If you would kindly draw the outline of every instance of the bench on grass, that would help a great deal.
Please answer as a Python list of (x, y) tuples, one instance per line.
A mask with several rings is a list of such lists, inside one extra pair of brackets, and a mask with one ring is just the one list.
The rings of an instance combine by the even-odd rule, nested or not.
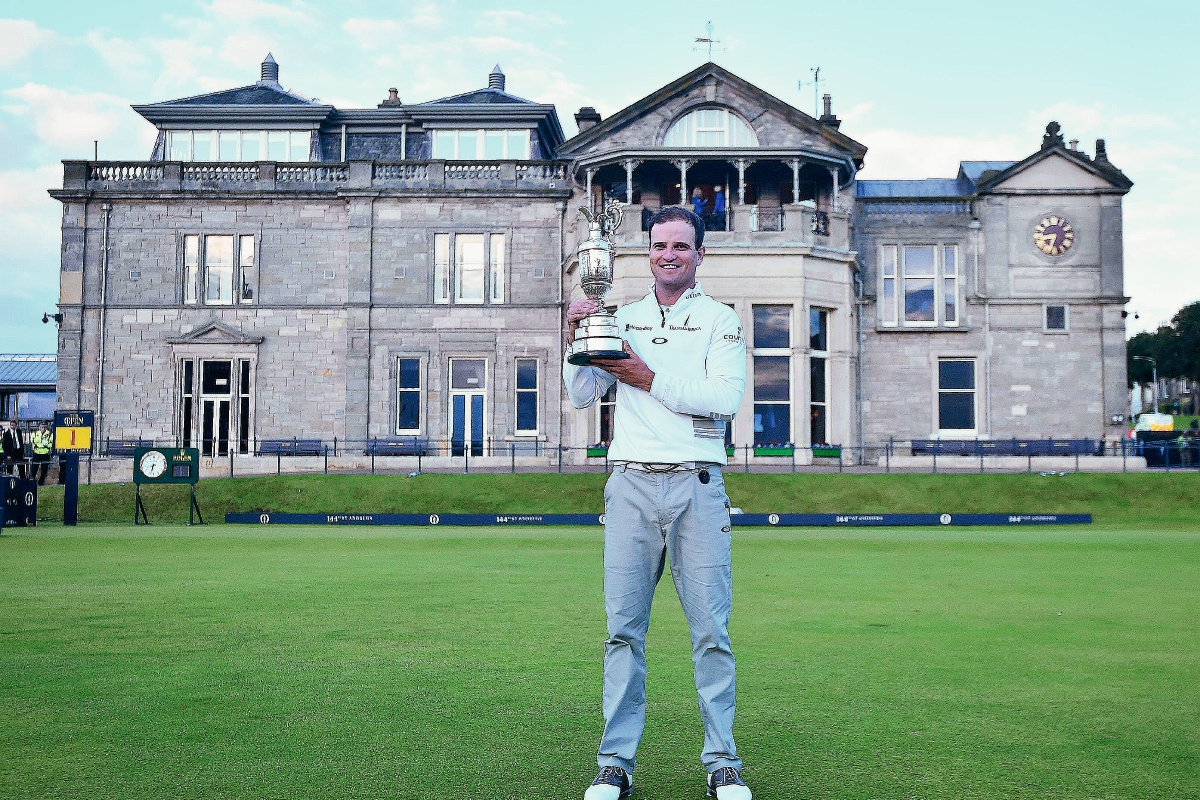
[(322, 442), (318, 439), (268, 439), (258, 441), (257, 455), (294, 456), (318, 456), (322, 454)]

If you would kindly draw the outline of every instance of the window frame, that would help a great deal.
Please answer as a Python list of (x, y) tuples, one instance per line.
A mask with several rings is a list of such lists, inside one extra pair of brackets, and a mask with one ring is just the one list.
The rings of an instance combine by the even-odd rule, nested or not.
[[(967, 438), (976, 438), (980, 433), (979, 394), (979, 360), (974, 356), (954, 355), (936, 356), (934, 361), (933, 382), (935, 400), (933, 404), (933, 428), (937, 433), (937, 437), (946, 439)], [(941, 428), (941, 402), (943, 394), (969, 394), (973, 397), (971, 405), (973, 428)], [(972, 385), (970, 389), (947, 388), (943, 389), (941, 385), (941, 365), (948, 362), (965, 362), (971, 364), (972, 373)]]
[[(540, 413), (542, 373), (541, 359), (536, 357), (522, 356), (514, 359), (513, 383), (514, 389), (513, 399), (514, 405), (513, 428), (514, 436), (538, 436), (541, 432), (542, 413)], [(520, 428), (520, 401), (521, 395), (534, 395), (534, 407), (535, 423), (533, 428)], [(532, 361), (534, 365), (534, 388), (521, 388), (519, 378), (522, 361), (527, 362)]]
[[(752, 368), (750, 377), (751, 411), (751, 442), (755, 447), (792, 444), (796, 442), (795, 415), (796, 395), (795, 362), (796, 324), (795, 326), (796, 308), (794, 304), (770, 302), (766, 303), (751, 303), (751, 315), (750, 338), (752, 346), (750, 350)], [(757, 339), (754, 310), (757, 306), (787, 307), (788, 311), (787, 347), (765, 347), (753, 346)], [(786, 400), (759, 400), (756, 395), (757, 386), (756, 381), (759, 358), (785, 358), (787, 366), (786, 371), (788, 383)], [(788, 442), (777, 442), (759, 441), (760, 431), (757, 430), (760, 415), (757, 408), (764, 405), (775, 406), (785, 406), (788, 426)]]
[[(1070, 332), (1070, 318), (1069, 303), (1043, 303), (1043, 311), (1042, 315), (1043, 325), (1043, 333), (1057, 335), (1062, 335)], [(1060, 328), (1051, 328), (1049, 325), (1049, 313), (1051, 308), (1062, 308), (1063, 312), (1063, 326)]]
[[(458, 305), (463, 306), (502, 305), (506, 303), (505, 293), (508, 287), (507, 274), (510, 262), (509, 244), (512, 238), (507, 231), (485, 230), (434, 231), (431, 247), (432, 278), (431, 283), (433, 305)], [(483, 252), (482, 273), (483, 289), (481, 298), (461, 298), (461, 265), (459, 257), (459, 239), (464, 236), (479, 236), (482, 240)], [(439, 246), (441, 242), (445, 242), (445, 259), (439, 257)], [(492, 254), (498, 250), (499, 259)]]
[[(178, 304), (187, 307), (232, 307), (257, 305), (259, 301), (259, 289), (261, 232), (217, 230), (185, 231), (179, 234)], [(225, 236), (233, 238), (231, 301), (211, 301), (207, 298), (208, 238)], [(243, 278), (246, 266), (252, 271), (252, 282), (253, 296), (247, 299), (242, 297), (244, 291)], [(196, 264), (189, 264), (188, 240), (196, 238)], [(243, 264), (243, 253), (248, 240), (250, 244), (252, 264)], [(195, 270), (190, 278), (188, 270)], [(189, 300), (189, 288), (193, 293)]]
[[(420, 355), (393, 354), (393, 361), (395, 392), (394, 396), (395, 406), (393, 418), (393, 428), (395, 435), (400, 436), (420, 435), (425, 430), (425, 422), (424, 413), (426, 409), (424, 390), (426, 382), (424, 359)], [(417, 396), (417, 428), (401, 428), (401, 392), (415, 392)], [(402, 361), (417, 361), (417, 387), (406, 387), (402, 385)]]
[[(695, 148), (756, 148), (760, 146), (756, 131), (748, 121), (734, 110), (724, 106), (706, 105), (690, 109), (674, 119), (663, 133), (661, 146), (668, 147)], [(722, 112), (723, 125), (718, 126), (701, 126), (697, 125), (701, 114), (710, 111)], [(697, 134), (701, 132), (717, 132), (723, 133), (724, 142), (720, 144), (697, 144)], [(750, 143), (732, 143), (734, 127), (731, 123), (731, 119), (738, 120), (750, 137)], [(682, 143), (670, 141), (680, 125), (686, 126), (680, 135), (686, 140)]]
[[(831, 394), (830, 371), (830, 356), (831, 320), (834, 309), (818, 306), (810, 306), (808, 310), (809, 328), (809, 346), (808, 351), (809, 369), (808, 373), (809, 383), (808, 389), (809, 421), (809, 446), (813, 447), (819, 444), (825, 445), (830, 444), (830, 398)], [(821, 410), (825, 441), (817, 442), (812, 435), (813, 413), (817, 409)], [(823, 316), (824, 326), (824, 349), (819, 349), (813, 344), (817, 337), (813, 330), (814, 315)], [(818, 360), (822, 371), (822, 396), (820, 400), (815, 397), (812, 376)]]
[[(429, 129), (431, 159), (446, 161), (526, 161), (531, 159), (533, 128), (501, 128), (439, 127)], [(462, 133), (470, 133), (476, 137), (477, 155), (467, 158), (461, 156), (460, 137)], [(489, 157), (487, 153), (487, 133), (502, 134), (503, 143), (502, 154), (499, 158)], [(438, 143), (438, 135), (453, 134), (454, 145), (452, 154), (443, 154)], [(522, 151), (518, 154), (511, 153), (512, 133), (525, 133)]]
[[(878, 244), (877, 297), (877, 326), (882, 329), (947, 329), (962, 327), (963, 292), (964, 274), (961, 256), (962, 248), (957, 241), (938, 240), (934, 241), (889, 241)], [(919, 275), (910, 276), (912, 280), (931, 280), (933, 284), (933, 320), (906, 320), (905, 284), (909, 277), (906, 266), (906, 249), (931, 246), (934, 252), (933, 276)], [(954, 320), (947, 319), (947, 290), (952, 288)], [(953, 253), (953, 274), (948, 274), (946, 266), (948, 253)]]
[[(313, 130), (279, 129), (246, 130), (239, 128), (217, 128), (213, 129), (167, 129), (163, 161), (180, 161), (184, 163), (255, 163), (264, 162), (287, 163), (312, 163)], [(284, 147), (285, 159), (269, 159), (269, 137), (272, 133), (285, 135)], [(197, 132), (210, 137), (210, 158), (199, 160), (195, 159), (195, 139)], [(233, 159), (221, 159), (221, 137), (234, 136), (236, 153)], [(187, 137), (187, 157), (182, 159), (173, 158), (173, 153), (176, 137)], [(251, 159), (244, 158), (244, 144), (248, 137), (258, 139), (258, 157)], [(291, 157), (294, 149), (301, 149), (304, 157), (297, 159)]]

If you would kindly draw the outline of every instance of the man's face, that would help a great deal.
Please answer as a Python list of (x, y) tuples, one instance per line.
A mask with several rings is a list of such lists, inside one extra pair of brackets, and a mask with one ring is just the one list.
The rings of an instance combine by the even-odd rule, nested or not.
[(650, 233), (650, 267), (655, 280), (655, 286), (671, 294), (678, 294), (694, 285), (696, 271), (704, 256), (704, 247), (695, 248), (695, 231), (691, 224), (682, 220), (670, 220), (654, 226)]

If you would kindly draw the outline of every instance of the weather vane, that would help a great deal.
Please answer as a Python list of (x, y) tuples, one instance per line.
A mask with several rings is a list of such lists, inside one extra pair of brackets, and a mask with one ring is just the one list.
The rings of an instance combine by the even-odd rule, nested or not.
[(819, 88), (820, 84), (826, 82), (819, 77), (821, 67), (809, 68), (813, 75), (813, 80), (809, 82), (798, 81), (798, 89), (802, 90), (807, 86), (812, 85), (814, 88), (814, 118), (819, 117)]
[[(714, 48), (714, 44), (720, 44), (721, 40), (717, 40), (713, 38), (713, 24), (710, 19), (706, 24), (707, 37), (697, 37), (694, 42), (702, 47), (693, 47), (693, 51), (701, 50), (707, 45), (708, 61), (712, 62), (712, 56)], [(723, 51), (723, 48), (717, 48), (718, 52)]]

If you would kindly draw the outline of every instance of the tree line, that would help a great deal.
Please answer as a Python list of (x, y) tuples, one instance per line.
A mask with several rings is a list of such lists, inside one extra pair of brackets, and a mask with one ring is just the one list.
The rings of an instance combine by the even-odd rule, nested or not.
[(1132, 337), (1127, 343), (1127, 374), (1130, 387), (1135, 382), (1145, 385), (1152, 383), (1152, 367), (1148, 361), (1133, 358), (1139, 356), (1152, 358), (1156, 362), (1158, 378), (1162, 379), (1181, 378), (1200, 380), (1200, 302), (1195, 302), (1180, 309), (1174, 316), (1169, 325), (1162, 326), (1153, 332), (1143, 332)]

